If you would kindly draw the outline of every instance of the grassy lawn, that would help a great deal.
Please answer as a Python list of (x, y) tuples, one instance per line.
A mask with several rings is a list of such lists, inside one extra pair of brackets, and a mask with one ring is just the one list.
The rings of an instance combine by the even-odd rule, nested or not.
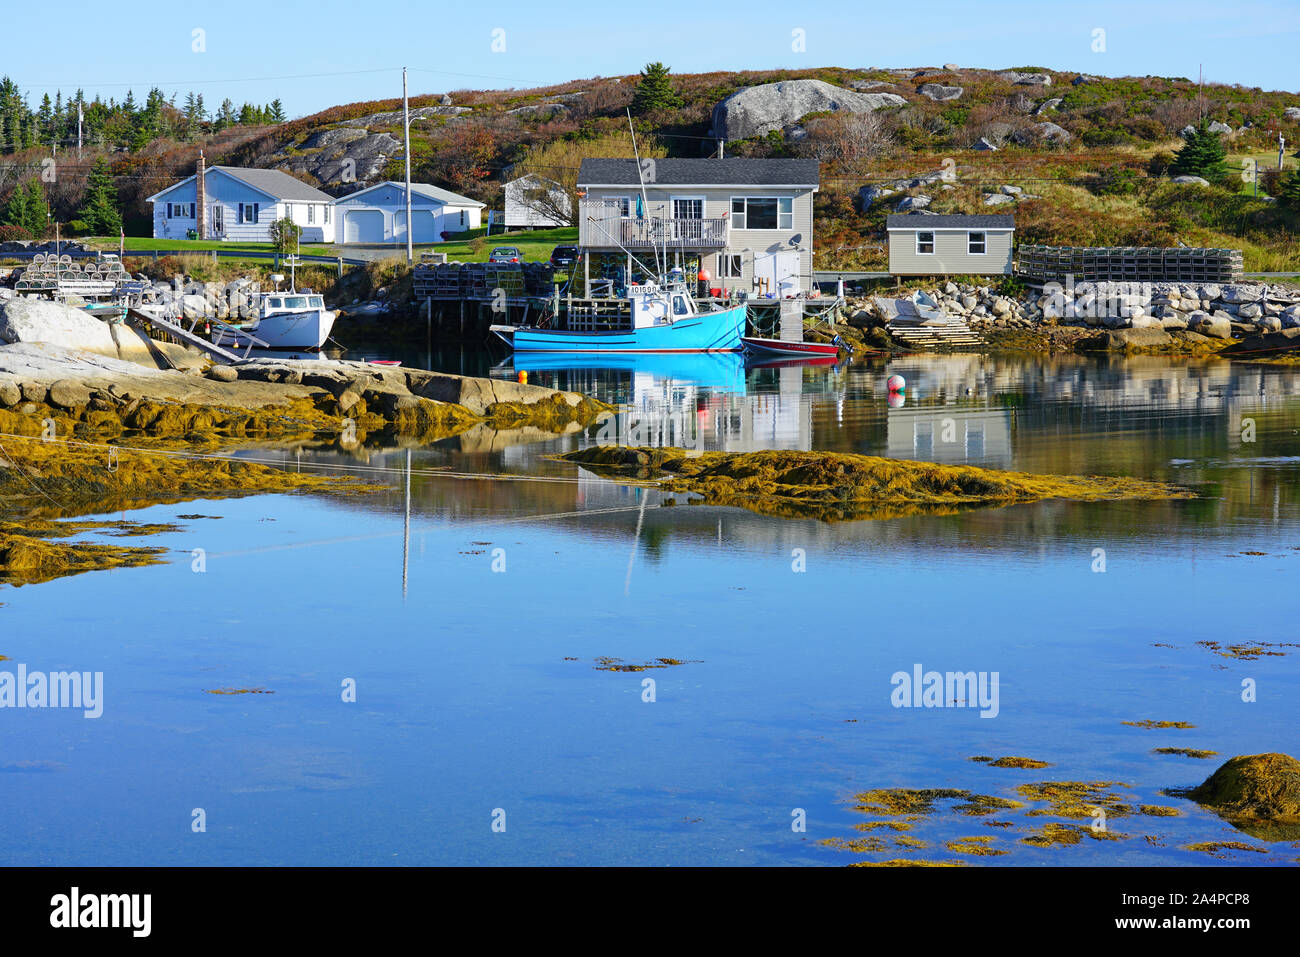
[[(495, 246), (516, 246), (527, 261), (547, 261), (555, 245), (577, 245), (578, 227), (515, 232), (506, 234), (495, 233), (489, 238), (484, 235), (487, 227), (466, 231), (462, 238), (434, 244), (416, 244), (416, 255), (423, 251), (445, 252), (449, 260), (472, 261), (485, 261)], [(270, 252), (274, 249), (270, 243), (236, 242), (209, 240), (157, 239), (150, 237), (125, 237), (125, 250), (129, 254), (133, 251), (160, 250), (172, 251), (178, 254), (199, 253), (215, 250), (230, 253), (243, 251)], [(303, 244), (300, 249), (302, 255), (327, 256), (348, 255), (347, 246), (327, 246), (316, 244)], [(119, 248), (119, 239), (115, 237), (90, 237), (79, 240), (89, 248), (112, 252)], [(391, 257), (405, 258), (405, 245), (392, 245)], [(368, 253), (375, 247), (365, 247)]]
[[(274, 247), (269, 243), (235, 242), (209, 240), (157, 239), (150, 237), (125, 237), (125, 252), (147, 250), (165, 250), (179, 253), (195, 253), (217, 250), (225, 252), (251, 251), (260, 252), (274, 252)], [(88, 237), (79, 240), (89, 248), (112, 252), (119, 250), (119, 237)], [(303, 244), (300, 251), (304, 255), (337, 255), (328, 248), (320, 245)]]

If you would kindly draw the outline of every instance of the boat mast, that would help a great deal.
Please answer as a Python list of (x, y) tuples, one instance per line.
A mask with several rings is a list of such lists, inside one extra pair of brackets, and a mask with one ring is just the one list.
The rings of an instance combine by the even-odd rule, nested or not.
[[(647, 196), (639, 158), (639, 151), (637, 147), (634, 127), (629, 107), (627, 111), (629, 126), (640, 187), (641, 196), (645, 213), (649, 217), (649, 209)], [(660, 265), (658, 248), (654, 240), (654, 231), (652, 227), (651, 232), (652, 250), (655, 258), (656, 278), (657, 282), (662, 284), (664, 276), (664, 270)], [(628, 279), (630, 284), (630, 275)]]

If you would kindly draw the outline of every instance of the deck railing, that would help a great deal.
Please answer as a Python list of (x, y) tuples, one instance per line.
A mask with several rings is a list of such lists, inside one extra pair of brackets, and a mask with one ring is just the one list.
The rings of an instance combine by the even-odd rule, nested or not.
[(713, 219), (613, 216), (605, 214), (600, 208), (586, 208), (583, 212), (580, 242), (585, 248), (620, 247), (631, 249), (655, 247), (673, 249), (721, 249), (726, 247), (728, 236), (728, 221), (726, 217)]

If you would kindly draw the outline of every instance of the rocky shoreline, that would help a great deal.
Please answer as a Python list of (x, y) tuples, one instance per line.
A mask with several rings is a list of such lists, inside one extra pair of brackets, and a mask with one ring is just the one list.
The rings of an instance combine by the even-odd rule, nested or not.
[(1106, 282), (1046, 285), (1041, 291), (1013, 289), (1006, 285), (947, 282), (902, 300), (883, 296), (848, 296), (839, 318), (867, 344), (886, 348), (897, 345), (890, 333), (898, 328), (892, 318), (900, 302), (919, 305), (933, 319), (919, 319), (917, 326), (965, 328), (984, 340), (981, 344), (955, 347), (963, 351), (981, 351), (990, 347), (1035, 351), (1110, 351), (1176, 355), (1191, 353), (1246, 357), (1300, 348), (1300, 288), (1258, 283), (1199, 284), (1168, 282), (1142, 283)]

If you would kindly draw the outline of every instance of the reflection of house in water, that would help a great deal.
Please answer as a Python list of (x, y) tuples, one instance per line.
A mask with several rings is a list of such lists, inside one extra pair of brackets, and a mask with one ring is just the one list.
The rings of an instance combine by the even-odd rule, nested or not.
[(1012, 461), (1010, 411), (1005, 409), (963, 409), (938, 407), (903, 408), (889, 410), (887, 422), (887, 455), (892, 458), (914, 459), (945, 464), (966, 464), (1008, 468)]
[(803, 394), (803, 370), (797, 368), (779, 369), (778, 391), (748, 394), (640, 371), (634, 372), (626, 407), (595, 434), (597, 443), (657, 447), (677, 446), (705, 451), (744, 452), (771, 449), (806, 450), (812, 448), (812, 404)]

